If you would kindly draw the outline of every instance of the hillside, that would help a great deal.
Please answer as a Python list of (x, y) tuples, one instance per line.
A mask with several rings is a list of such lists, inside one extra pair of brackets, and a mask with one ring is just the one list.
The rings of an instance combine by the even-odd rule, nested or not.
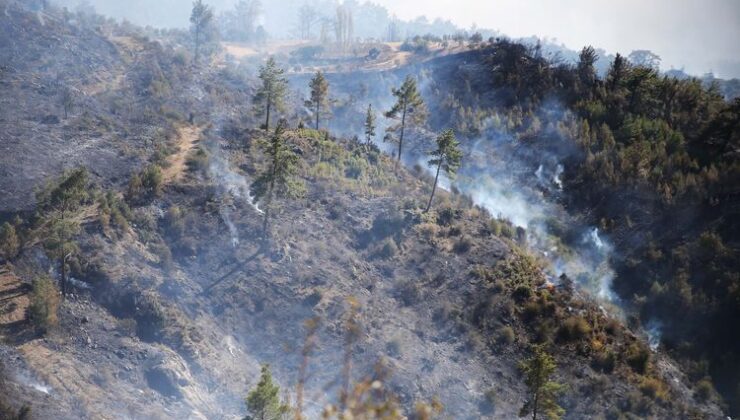
[[(304, 128), (307, 115), (299, 92), (287, 96), (285, 133), (260, 129), (263, 120), (250, 105), (260, 84), (251, 69), (263, 64), (263, 57), (248, 55), (235, 64), (216, 54), (211, 61), (196, 63), (182, 34), (151, 31), (89, 15), (65, 13), (53, 7), (38, 13), (15, 1), (0, 1), (1, 123), (0, 191), (3, 195), (0, 282), (0, 416), (30, 406), (30, 418), (244, 418), (245, 398), (260, 380), (260, 365), (269, 363), (276, 382), (293, 403), (300, 387), (305, 386), (303, 415), (318, 419), (327, 403), (342, 404), (343, 381), (374, 384), (371, 401), (394, 406), (414, 419), (416, 403), (438, 400), (443, 409), (438, 418), (515, 418), (528, 403), (528, 390), (520, 364), (544, 348), (557, 365), (552, 380), (566, 386), (556, 399), (568, 418), (720, 418), (725, 410), (711, 388), (697, 384), (688, 368), (663, 348), (651, 349), (641, 324), (630, 320), (613, 301), (602, 299), (567, 263), (562, 271), (536, 227), (526, 226), (476, 194), (474, 173), (483, 172), (512, 190), (502, 197), (511, 208), (530, 195), (555, 204), (541, 209), (562, 224), (562, 249), (587, 266), (604, 262), (574, 237), (593, 222), (549, 186), (517, 191), (520, 177), (536, 173), (520, 165), (534, 151), (516, 146), (516, 163), (492, 144), (476, 143), (470, 130), (443, 120), (454, 99), (465, 104), (462, 115), (473, 125), (483, 114), (467, 114), (467, 100), (495, 101), (495, 92), (478, 86), (486, 53), (474, 50), (367, 72), (360, 89), (352, 72), (330, 74), (330, 87), (339, 98), (328, 131)], [(467, 160), (454, 187), (438, 190), (431, 211), (424, 212), (434, 180), (419, 162), (424, 143), (411, 147), (408, 161), (396, 169), (393, 156), (358, 140), (367, 101), (380, 109), (390, 109), (390, 88), (417, 71), (431, 112), (430, 126), (409, 136), (417, 144), (445, 125), (456, 126)], [(271, 171), (269, 149), (264, 144), (275, 138), (296, 161), (291, 194), (275, 196), (272, 207), (252, 198), (253, 183)], [(450, 80), (462, 70), (474, 76), (467, 99)], [(291, 85), (305, 90), (307, 79), (300, 72), (289, 75)], [(564, 179), (567, 192), (574, 179), (568, 163)]]

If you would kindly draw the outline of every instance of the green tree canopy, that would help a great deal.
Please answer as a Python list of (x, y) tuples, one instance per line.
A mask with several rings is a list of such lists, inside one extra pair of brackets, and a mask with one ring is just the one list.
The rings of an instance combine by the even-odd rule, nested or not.
[(310, 106), (315, 118), (315, 127), (318, 131), (321, 116), (327, 117), (331, 114), (330, 110), (329, 93), (329, 84), (323, 73), (320, 70), (315, 75), (311, 80), (309, 84), (310, 90), (310, 99), (307, 103), (307, 106)]
[(398, 124), (388, 129), (388, 134), (386, 140), (398, 143), (398, 148), (397, 163), (400, 162), (402, 155), (404, 138), (407, 126), (410, 123), (417, 125), (422, 124), (426, 118), (426, 108), (423, 100), (418, 90), (416, 80), (409, 74), (399, 89), (392, 89), (392, 93), (396, 98), (396, 102), (390, 110), (384, 115), (388, 118), (400, 120)]
[(372, 108), (372, 104), (369, 104), (367, 110), (366, 117), (364, 125), (364, 131), (366, 139), (366, 142), (368, 145), (371, 144), (376, 134), (376, 117), (374, 112)]
[(285, 198), (299, 196), (304, 186), (294, 178), (298, 168), (299, 158), (291, 149), (284, 136), (285, 126), (285, 121), (281, 120), (269, 140), (260, 142), (260, 146), (267, 157), (269, 162), (264, 172), (258, 176), (251, 186), (253, 197), (262, 204), (264, 213), (263, 233), (267, 238), (267, 231), (272, 208), (273, 198)]
[(61, 278), (61, 288), (64, 295), (68, 293), (67, 276), (67, 259), (79, 250), (74, 239), (81, 231), (81, 221), (79, 215), (80, 208), (89, 197), (88, 187), (89, 183), (88, 171), (84, 168), (79, 168), (65, 174), (55, 182), (48, 185), (37, 194), (38, 211), (41, 223), (41, 231), (44, 235), (43, 244), (52, 257), (59, 261)]
[(263, 365), (261, 369), (261, 375), (260, 380), (255, 388), (250, 391), (246, 398), (247, 407), (250, 415), (246, 416), (244, 420), (280, 420), (289, 411), (289, 407), (281, 401), (279, 396), (280, 388), (273, 380), (269, 365)]
[(287, 90), (288, 83), (284, 75), (284, 69), (280, 68), (274, 58), (270, 57), (264, 65), (260, 67), (258, 76), (261, 83), (253, 99), (256, 106), (258, 115), (265, 115), (265, 123), (264, 127), (266, 131), (269, 131), (270, 118), (273, 111), (283, 111), (285, 104), (285, 97)]
[(529, 390), (530, 396), (529, 400), (522, 409), (522, 415), (526, 415), (528, 412), (532, 412), (532, 419), (537, 420), (538, 416), (542, 415), (550, 420), (560, 419), (565, 414), (565, 410), (558, 405), (556, 398), (563, 390), (564, 386), (550, 380), (556, 369), (556, 365), (553, 357), (546, 352), (542, 346), (536, 346), (532, 357), (521, 363), (520, 368), (525, 376), (525, 383)]
[(203, 44), (209, 40), (214, 35), (211, 27), (214, 17), (214, 13), (210, 6), (204, 4), (202, 0), (196, 0), (193, 4), (190, 20), (192, 33), (193, 33), (195, 50), (194, 57), (196, 64), (199, 60)]
[(436, 174), (433, 187), (427, 207), (425, 211), (428, 212), (431, 207), (438, 182), (440, 171), (443, 169), (448, 176), (454, 176), (460, 166), (462, 158), (462, 153), (460, 149), (460, 145), (456, 138), (452, 129), (447, 129), (440, 134), (436, 140), (437, 148), (431, 152), (432, 159), (429, 160), (429, 165), (436, 166)]

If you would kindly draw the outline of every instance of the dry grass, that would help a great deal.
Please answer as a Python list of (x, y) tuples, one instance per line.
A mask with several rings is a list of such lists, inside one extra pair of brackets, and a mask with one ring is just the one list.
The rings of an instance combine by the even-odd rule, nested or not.
[(178, 151), (171, 156), (168, 161), (171, 164), (163, 170), (163, 180), (165, 184), (177, 181), (181, 178), (187, 167), (187, 158), (196, 145), (202, 132), (202, 128), (190, 125), (178, 127), (177, 142)]

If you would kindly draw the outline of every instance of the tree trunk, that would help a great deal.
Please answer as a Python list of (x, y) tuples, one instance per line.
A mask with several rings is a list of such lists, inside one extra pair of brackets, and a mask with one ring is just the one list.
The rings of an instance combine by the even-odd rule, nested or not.
[[(66, 245), (67, 239), (65, 233), (66, 215), (66, 211), (63, 209), (61, 212), (61, 224), (62, 228), (61, 232), (61, 251), (60, 284), (63, 298), (67, 296), (66, 262)], [(62, 206), (66, 207), (66, 201)]]
[(318, 132), (319, 128), (320, 110), (320, 101), (317, 101), (316, 108), (316, 129)]
[(273, 198), (273, 194), (275, 181), (275, 164), (273, 161), (273, 166), (271, 170), (271, 179), (267, 197), (265, 201), (265, 214), (263, 222), (263, 241), (266, 242), (268, 238), (269, 217), (270, 213), (271, 203)]
[(200, 39), (200, 31), (196, 26), (195, 37), (195, 52), (194, 62), (197, 66), (199, 59)]
[(405, 128), (405, 123), (407, 111), (407, 107), (406, 104), (404, 104), (402, 116), (401, 127), (401, 131), (399, 139), (399, 144), (397, 160), (394, 169), (398, 169), (398, 164), (401, 160), (403, 143)]
[(61, 279), (60, 279), (62, 295), (64, 297), (66, 297), (67, 293), (66, 264), (66, 256), (64, 253), (64, 249), (62, 249), (61, 268)]
[(424, 213), (428, 213), (432, 205), (433, 200), (438, 182), (442, 161), (441, 157), (440, 156), (440, 161), (437, 169), (434, 183), (430, 198), (427, 207)]
[(266, 241), (267, 239), (268, 234), (267, 234), (269, 222), (270, 213), (271, 201), (271, 197), (269, 197), (265, 202), (264, 216), (263, 221), (263, 240)]
[(539, 392), (538, 391), (535, 395), (533, 405), (533, 420), (537, 420), (539, 396)]
[(266, 114), (265, 131), (269, 131), (269, 125), (271, 108), (272, 102), (271, 98), (271, 94), (272, 93), (268, 94), (267, 105)]

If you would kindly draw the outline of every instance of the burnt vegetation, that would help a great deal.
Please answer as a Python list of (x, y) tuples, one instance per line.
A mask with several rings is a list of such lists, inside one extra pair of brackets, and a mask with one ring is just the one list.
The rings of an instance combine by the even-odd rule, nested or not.
[[(399, 49), (426, 57), (441, 45), (465, 49), (428, 62), (417, 78), (388, 76), (399, 83), (385, 93), (390, 155), (376, 146), (379, 118), (367, 92), (344, 98), (338, 77), (318, 72), (296, 94), (287, 54), (236, 64), (223, 57), (213, 19), (226, 24), (227, 38), (265, 42), (264, 28), (256, 26), (259, 2), (240, 2), (236, 10), (216, 18), (207, 4), (195, 2), (190, 31), (143, 29), (88, 13), (0, 0), (1, 57), (10, 65), (0, 68), (2, 123), (10, 128), (10, 154), (1, 158), (2, 172), (18, 174), (2, 185), (12, 191), (0, 212), (0, 352), (17, 372), (32, 370), (51, 387), (29, 385), (0, 369), (0, 417), (24, 419), (33, 413), (63, 413), (80, 418), (117, 414), (167, 417), (247, 415), (251, 418), (432, 418), (461, 413), (471, 417), (596, 418), (714, 418), (737, 409), (739, 343), (733, 329), (740, 315), (737, 197), (740, 100), (729, 101), (697, 79), (674, 79), (616, 56), (606, 75), (597, 74), (595, 50), (584, 47), (576, 64), (545, 59), (540, 48), (477, 34), (409, 38)], [(556, 279), (544, 255), (529, 248), (527, 231), (475, 204), (474, 199), (439, 177), (469, 176), (465, 166), (482, 158), (475, 140), (502, 131), (514, 137), (520, 153), (540, 151), (563, 158), (561, 203), (604, 231), (617, 247), (615, 289), (625, 303), (624, 320), (564, 275)], [(352, 46), (352, 14), (342, 8), (336, 42), (344, 51)], [(639, 331), (656, 319), (664, 327), (660, 350), (653, 352)], [(551, 219), (549, 228), (566, 243), (579, 240)], [(398, 165), (426, 155), (433, 170)], [(23, 172), (27, 151), (38, 151), (35, 169)], [(309, 398), (322, 398), (323, 413), (307, 408)], [(311, 35), (310, 10), (302, 9), (304, 31)], [(357, 136), (340, 135), (345, 117)]]

